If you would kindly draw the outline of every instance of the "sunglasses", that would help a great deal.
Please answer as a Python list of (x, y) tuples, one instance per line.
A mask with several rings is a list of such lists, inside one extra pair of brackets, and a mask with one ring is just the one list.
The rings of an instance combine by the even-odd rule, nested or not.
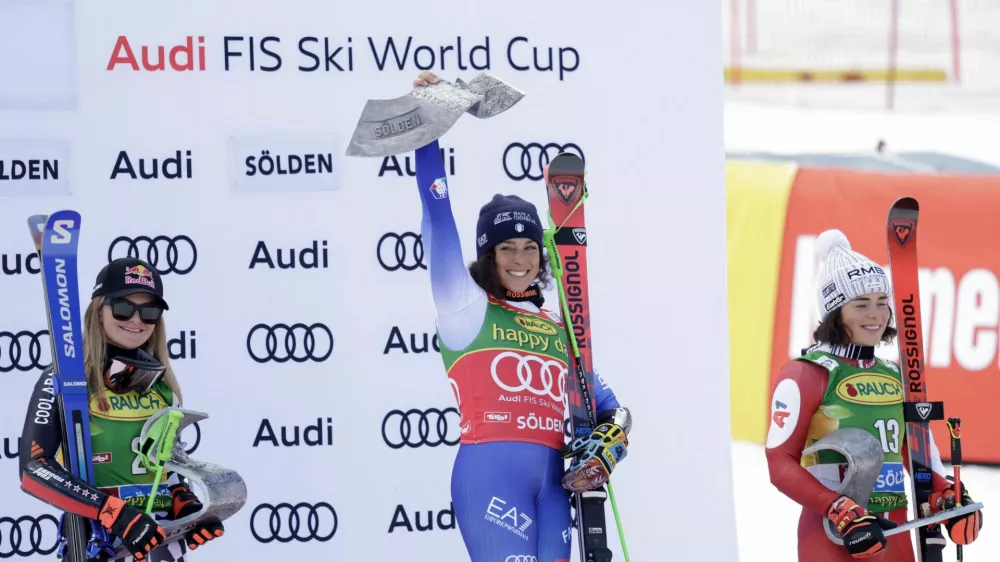
[(113, 317), (118, 320), (125, 321), (130, 320), (137, 310), (139, 313), (139, 317), (142, 322), (150, 325), (155, 324), (162, 314), (163, 310), (162, 306), (154, 303), (146, 304), (137, 304), (123, 298), (105, 298), (105, 304), (111, 305), (111, 312)]

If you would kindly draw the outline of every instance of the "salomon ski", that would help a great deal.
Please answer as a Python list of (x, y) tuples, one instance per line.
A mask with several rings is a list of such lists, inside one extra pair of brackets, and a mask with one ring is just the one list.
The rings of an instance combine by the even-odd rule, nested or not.
[[(49, 216), (35, 215), (27, 220), (42, 264), (41, 273), (52, 350), (53, 388), (61, 412), (62, 448), (62, 462), (66, 470), (89, 483), (93, 483), (88, 400), (78, 285), (77, 258), (81, 219), (79, 212), (65, 210)], [(60, 557), (70, 562), (86, 562), (91, 534), (90, 522), (86, 518), (71, 513), (64, 513), (59, 532), (67, 542), (60, 546)]]
[[(919, 208), (918, 202), (913, 197), (904, 197), (897, 200), (890, 209), (887, 221), (887, 243), (892, 282), (900, 366), (905, 394), (904, 415), (909, 455), (909, 472), (912, 484), (911, 499), (913, 518), (917, 521), (921, 516), (919, 504), (933, 492), (931, 453), (930, 420), (944, 420), (943, 403), (929, 402), (924, 371), (925, 366), (919, 284), (917, 243)], [(942, 548), (928, 548), (928, 526), (920, 526), (918, 530), (917, 553), (919, 562), (942, 562)]]
[[(596, 401), (594, 395), (594, 382), (590, 325), (586, 247), (587, 241), (584, 208), (587, 192), (584, 162), (575, 154), (561, 153), (552, 160), (544, 173), (549, 205), (549, 229), (545, 233), (545, 241), (551, 268), (557, 284), (564, 322), (571, 347), (568, 364), (571, 372), (566, 384), (568, 400), (570, 439), (590, 435), (596, 426)], [(574, 493), (575, 521), (581, 562), (603, 562), (611, 560), (612, 554), (607, 545), (607, 533), (604, 504), (608, 494), (603, 488), (588, 492)]]

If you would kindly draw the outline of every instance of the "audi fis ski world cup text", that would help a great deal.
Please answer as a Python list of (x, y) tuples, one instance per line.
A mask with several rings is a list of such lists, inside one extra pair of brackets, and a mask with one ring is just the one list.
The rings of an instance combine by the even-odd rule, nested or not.
[(166, 44), (157, 43), (133, 34), (109, 38), (106, 70), (116, 72), (193, 72), (222, 71), (277, 72), (285, 70), (304, 72), (354, 72), (357, 66), (365, 70), (394, 71), (437, 70), (441, 72), (491, 71), (510, 70), (522, 72), (550, 73), (560, 82), (580, 68), (581, 55), (577, 47), (551, 44), (546, 41), (518, 35), (508, 38), (456, 36), (454, 41), (446, 44), (424, 44), (411, 37), (364, 37), (364, 46), (357, 48), (352, 36), (335, 38), (311, 36), (292, 38), (269, 35), (248, 36), (228, 35), (220, 37), (193, 35), (178, 38), (177, 42)]
[(158, 235), (152, 236), (140, 235), (135, 237), (123, 236), (117, 237), (110, 243), (107, 254), (108, 262), (125, 257), (136, 258), (146, 261), (160, 275), (174, 274), (179, 275), (186, 275), (194, 269), (198, 259), (198, 250), (193, 240), (188, 235), (178, 235), (174, 236)]
[(504, 171), (508, 178), (515, 181), (541, 181), (544, 177), (544, 170), (555, 156), (561, 153), (570, 153), (575, 154), (585, 161), (583, 152), (579, 145), (571, 142), (562, 144), (550, 142), (546, 143), (532, 142), (526, 143), (512, 142), (504, 150), (501, 158)]

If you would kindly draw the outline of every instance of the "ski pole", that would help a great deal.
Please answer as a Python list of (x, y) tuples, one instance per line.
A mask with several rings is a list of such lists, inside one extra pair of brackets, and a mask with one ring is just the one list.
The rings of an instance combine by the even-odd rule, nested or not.
[[(947, 421), (947, 425), (949, 429), (951, 448), (951, 462), (954, 472), (954, 483), (956, 494), (956, 507), (961, 507), (962, 492), (960, 476), (960, 469), (962, 461), (961, 442), (961, 425), (960, 418), (949, 417)], [(963, 562), (963, 548), (961, 544), (956, 544), (958, 562)]]
[[(156, 465), (156, 473), (145, 510), (146, 514), (151, 514), (155, 498), (160, 484), (165, 463), (171, 459), (180, 420), (185, 416), (182, 412), (173, 409), (166, 413), (165, 419), (158, 420), (157, 427), (160, 439), (154, 452), (154, 459), (150, 463)], [(149, 458), (148, 450), (152, 443), (152, 438), (148, 438), (145, 445), (147, 461)]]

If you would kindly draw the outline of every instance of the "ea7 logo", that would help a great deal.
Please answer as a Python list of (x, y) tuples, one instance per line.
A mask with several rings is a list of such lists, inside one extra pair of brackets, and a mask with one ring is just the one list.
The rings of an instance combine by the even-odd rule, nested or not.
[(50, 237), (50, 242), (54, 244), (69, 244), (72, 240), (72, 233), (68, 230), (75, 228), (75, 221), (67, 219), (62, 220), (58, 220), (53, 223), (54, 234)]

